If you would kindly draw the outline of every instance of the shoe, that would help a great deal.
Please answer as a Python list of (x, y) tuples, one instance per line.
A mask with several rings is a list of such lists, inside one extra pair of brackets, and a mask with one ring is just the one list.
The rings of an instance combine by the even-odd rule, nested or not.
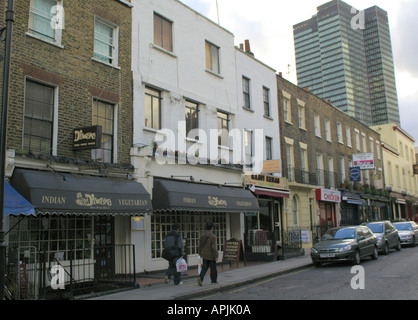
[(177, 285), (183, 285), (183, 282), (179, 282), (178, 284), (174, 284)]
[(219, 284), (216, 280), (215, 282), (211, 282), (211, 284)]
[(165, 279), (165, 283), (168, 284), (169, 283), (169, 279), (166, 275), (164, 278)]
[(201, 285), (202, 287), (202, 281), (200, 277), (198, 277), (197, 281), (200, 287)]

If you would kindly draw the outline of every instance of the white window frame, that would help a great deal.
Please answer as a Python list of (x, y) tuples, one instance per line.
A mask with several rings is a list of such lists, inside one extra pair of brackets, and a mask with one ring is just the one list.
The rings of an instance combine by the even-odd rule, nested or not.
[[(51, 12), (45, 12), (39, 11), (34, 8), (34, 1), (45, 1), (43, 0), (30, 0), (30, 8), (29, 15), (28, 30), (27, 35), (31, 36), (43, 41), (59, 46), (61, 46), (62, 36), (62, 31), (64, 28), (64, 13), (63, 0), (56, 0), (56, 5), (51, 8)], [(42, 34), (34, 29), (34, 15), (36, 15), (45, 18), (50, 19), (51, 29), (54, 29), (54, 41), (47, 36), (42, 36)], [(52, 25), (55, 21), (55, 25), (53, 28)]]
[(318, 115), (314, 115), (314, 124), (315, 136), (321, 138), (321, 133), (320, 120), (320, 116)]
[(326, 140), (330, 142), (332, 142), (331, 135), (331, 124), (329, 119), (326, 119), (325, 122), (325, 128)]
[(113, 29), (112, 38), (112, 42), (111, 46), (112, 48), (112, 52), (110, 56), (105, 56), (105, 58), (109, 58), (110, 62), (105, 61), (101, 59), (101, 58), (97, 56), (98, 54), (103, 55), (99, 53), (96, 54), (95, 47), (94, 43), (93, 45), (93, 51), (94, 49), (93, 57), (92, 59), (98, 62), (100, 62), (114, 67), (118, 67), (119, 61), (118, 63), (119, 39), (119, 26), (99, 16), (95, 15), (94, 20), (94, 42), (96, 41), (96, 21), (109, 27)]
[(346, 127), (346, 132), (347, 146), (351, 148), (352, 147), (351, 134), (351, 129), (350, 127)]
[(220, 48), (214, 44), (209, 41), (205, 41), (205, 52), (206, 66), (206, 70), (217, 75), (221, 74), (220, 69), (221, 71), (220, 58)]

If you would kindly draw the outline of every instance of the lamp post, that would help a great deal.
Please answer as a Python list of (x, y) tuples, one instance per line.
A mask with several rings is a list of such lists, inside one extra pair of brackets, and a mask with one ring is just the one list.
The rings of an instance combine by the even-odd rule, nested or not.
[(6, 23), (5, 30), (6, 34), (5, 43), (4, 71), (3, 82), (2, 103), (0, 141), (0, 300), (4, 300), (5, 296), (5, 273), (6, 251), (4, 224), (4, 196), (5, 184), (6, 146), (7, 112), (9, 93), (8, 95), (11, 57), (12, 34), (14, 18), (14, 0), (8, 0), (8, 5), (6, 13)]

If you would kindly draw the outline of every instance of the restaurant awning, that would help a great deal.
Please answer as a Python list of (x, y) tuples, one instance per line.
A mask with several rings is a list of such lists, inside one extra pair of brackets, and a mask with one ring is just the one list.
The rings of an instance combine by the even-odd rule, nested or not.
[(152, 203), (154, 211), (160, 212), (173, 211), (190, 211), (213, 212), (255, 212), (259, 211), (259, 207), (258, 202), (254, 195), (247, 189), (236, 187), (225, 186), (212, 184), (206, 184), (173, 180), (160, 179), (154, 178), (153, 198)]
[(286, 189), (269, 188), (267, 187), (255, 186), (255, 194), (259, 195), (263, 195), (270, 196), (278, 198), (290, 198), (290, 191)]
[(140, 215), (152, 211), (151, 201), (150, 196), (141, 183), (129, 180), (106, 178), (93, 176), (79, 175), (58, 172), (54, 172), (20, 169), (16, 169), (12, 178), (11, 183), (15, 189), (35, 207), (37, 213), (44, 214), (107, 215)]
[(35, 215), (35, 210), (31, 203), (30, 203), (21, 195), (5, 180), (4, 199), (4, 215)]

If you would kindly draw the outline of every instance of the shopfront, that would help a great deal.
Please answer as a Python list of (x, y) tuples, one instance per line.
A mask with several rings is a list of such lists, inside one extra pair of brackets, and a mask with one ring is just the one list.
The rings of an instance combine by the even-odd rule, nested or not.
[(249, 213), (245, 215), (245, 248), (247, 259), (262, 260), (273, 260), (277, 259), (278, 249), (282, 243), (283, 233), (284, 228), (282, 218), (283, 205), (284, 199), (288, 199), (290, 195), (290, 191), (287, 187), (287, 179), (270, 175), (256, 174), (245, 176), (246, 185), (250, 187), (257, 199), (260, 209), (258, 213)]
[(42, 258), (42, 262), (48, 265), (59, 264), (67, 270), (67, 276), (71, 273), (74, 281), (91, 281), (99, 276), (108, 276), (117, 274), (125, 270), (126, 259), (118, 259), (117, 245), (129, 245), (129, 240), (126, 236), (131, 216), (141, 216), (152, 212), (150, 196), (141, 184), (133, 181), (64, 173), (52, 171), (43, 171), (20, 169), (15, 169), (10, 185), (35, 209), (32, 214), (9, 216), (8, 223), (7, 238), (10, 262), (14, 259), (22, 259), (27, 252), (32, 252), (36, 259), (29, 262), (33, 265)]
[(367, 204), (367, 202), (361, 198), (360, 194), (347, 191), (348, 190), (341, 190), (342, 201), (341, 202), (341, 225), (358, 225), (365, 221), (366, 218), (365, 211)]
[(332, 190), (324, 188), (320, 188), (316, 190), (316, 197), (318, 208), (317, 212), (318, 212), (320, 226), (324, 228), (323, 232), (327, 228), (335, 227), (339, 226), (340, 218), (338, 214), (341, 200), (341, 191)]
[(166, 261), (161, 258), (165, 235), (171, 231), (172, 223), (179, 223), (181, 227), (180, 232), (184, 241), (189, 265), (197, 264), (198, 245), (200, 235), (204, 230), (205, 222), (212, 221), (215, 225), (214, 232), (217, 237), (217, 247), (221, 257), (225, 241), (231, 238), (242, 239), (242, 215), (257, 214), (260, 208), (256, 198), (249, 190), (242, 187), (233, 187), (222, 185), (190, 182), (179, 180), (160, 178), (154, 178), (153, 183), (152, 202), (154, 213), (151, 217), (151, 257), (154, 261), (154, 269), (162, 269), (166, 267)]

